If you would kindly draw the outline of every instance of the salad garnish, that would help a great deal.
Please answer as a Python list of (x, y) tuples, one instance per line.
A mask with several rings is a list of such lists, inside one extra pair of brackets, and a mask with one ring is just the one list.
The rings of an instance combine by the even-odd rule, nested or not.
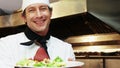
[(49, 59), (45, 59), (42, 61), (38, 61), (29, 59), (25, 59), (21, 60), (15, 64), (17, 65), (15, 66), (24, 67), (65, 67), (66, 64), (65, 63), (59, 56), (57, 57), (52, 61)]

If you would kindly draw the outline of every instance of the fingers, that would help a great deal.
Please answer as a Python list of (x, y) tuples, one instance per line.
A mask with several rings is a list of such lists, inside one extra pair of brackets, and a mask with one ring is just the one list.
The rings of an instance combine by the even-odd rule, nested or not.
[(68, 61), (73, 61), (73, 59), (72, 58), (68, 58)]

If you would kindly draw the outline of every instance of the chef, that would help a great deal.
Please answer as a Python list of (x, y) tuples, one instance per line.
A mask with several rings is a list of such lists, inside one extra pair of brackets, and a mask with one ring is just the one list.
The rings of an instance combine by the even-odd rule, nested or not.
[[(7, 36), (0, 39), (0, 68), (14, 68), (17, 62), (25, 58), (30, 59), (35, 59), (35, 55), (37, 54), (39, 48), (44, 47), (45, 51), (48, 56), (49, 59), (52, 60), (56, 58), (58, 56), (65, 61), (71, 60), (75, 60), (75, 56), (72, 47), (72, 45), (61, 40), (55, 37), (51, 36), (50, 32), (49, 31), (49, 27), (51, 19), (52, 13), (52, 8), (50, 6), (49, 0), (23, 0), (22, 7), (22, 15), (21, 15), (24, 21), (27, 26), (24, 32), (19, 33), (12, 35)], [(45, 45), (41, 46), (43, 42), (45, 42)], [(43, 54), (38, 54), (41, 55)], [(40, 44), (37, 44), (38, 43)], [(37, 61), (37, 58), (36, 59)]]

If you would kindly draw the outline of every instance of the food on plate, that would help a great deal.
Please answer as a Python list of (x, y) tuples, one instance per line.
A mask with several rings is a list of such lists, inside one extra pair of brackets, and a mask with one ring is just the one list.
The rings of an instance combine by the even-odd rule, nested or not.
[(57, 57), (52, 61), (49, 59), (43, 59), (45, 60), (38, 62), (40, 61), (37, 61), (29, 59), (24, 59), (16, 63), (16, 66), (23, 67), (65, 67), (66, 65), (64, 61), (59, 57)]

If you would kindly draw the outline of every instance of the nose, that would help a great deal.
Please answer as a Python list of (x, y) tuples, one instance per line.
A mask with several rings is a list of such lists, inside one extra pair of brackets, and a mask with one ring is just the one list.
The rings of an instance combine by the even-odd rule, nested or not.
[(36, 17), (42, 17), (42, 12), (39, 11), (41, 10), (37, 10), (36, 13)]

